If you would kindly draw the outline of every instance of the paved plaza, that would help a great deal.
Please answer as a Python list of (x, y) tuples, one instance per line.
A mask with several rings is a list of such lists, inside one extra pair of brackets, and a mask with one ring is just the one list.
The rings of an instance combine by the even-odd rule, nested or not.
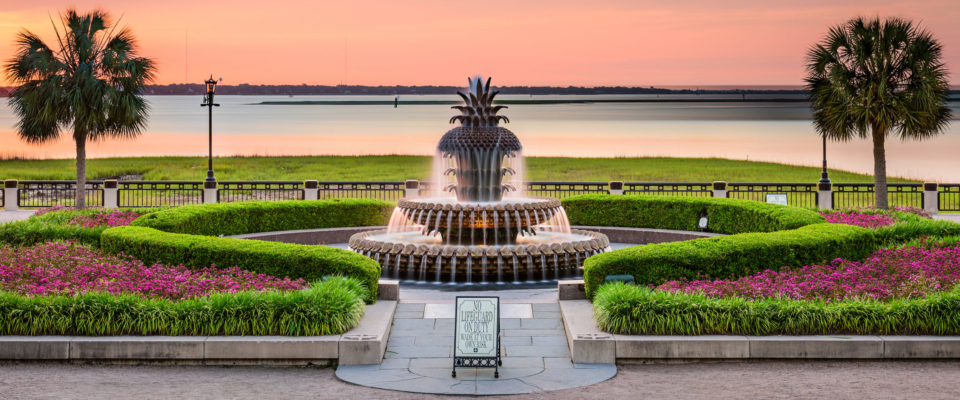
[[(337, 376), (344, 381), (371, 387), (419, 393), (488, 395), (530, 393), (568, 389), (595, 384), (612, 378), (618, 369), (612, 364), (576, 364), (572, 363), (555, 290), (512, 290), (488, 292), (453, 292), (429, 290), (403, 289), (394, 320), (382, 365), (342, 366), (337, 370)], [(457, 368), (457, 378), (452, 377), (454, 330), (454, 298), (459, 295), (487, 295), (501, 297), (500, 316), (501, 320), (503, 365), (499, 369), (500, 378), (494, 378), (494, 368)]]

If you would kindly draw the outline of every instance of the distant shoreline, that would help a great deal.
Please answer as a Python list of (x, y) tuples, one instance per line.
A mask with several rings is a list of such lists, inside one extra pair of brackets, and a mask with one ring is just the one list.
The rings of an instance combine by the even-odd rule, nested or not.
[[(728, 103), (808, 103), (805, 99), (774, 98), (770, 99), (666, 99), (608, 99), (586, 100), (501, 100), (495, 101), (496, 104), (513, 105), (541, 105), (574, 104), (615, 103), (715, 103), (719, 102)], [(258, 103), (251, 103), (247, 105), (395, 105), (394, 101), (384, 101), (379, 100), (375, 101), (266, 101)], [(395, 104), (402, 105), (461, 105), (464, 101), (456, 100), (443, 100), (423, 101), (417, 100), (409, 101), (401, 100)]]

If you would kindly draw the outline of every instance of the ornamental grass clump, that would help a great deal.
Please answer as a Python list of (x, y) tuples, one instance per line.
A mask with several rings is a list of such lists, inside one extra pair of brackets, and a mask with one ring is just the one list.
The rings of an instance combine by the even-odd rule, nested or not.
[(922, 298), (933, 292), (950, 291), (960, 280), (960, 245), (945, 245), (921, 241), (919, 245), (879, 250), (860, 262), (837, 259), (828, 264), (807, 266), (796, 268), (785, 267), (777, 271), (767, 270), (753, 275), (732, 280), (712, 280), (670, 281), (656, 287), (658, 291), (677, 293), (701, 293), (708, 297), (718, 298), (816, 300), (831, 302), (853, 299), (883, 301)]
[(100, 292), (110, 294), (128, 294), (142, 297), (178, 300), (195, 298), (218, 292), (265, 291), (291, 291), (303, 289), (307, 285), (304, 280), (281, 279), (262, 274), (257, 274), (236, 268), (220, 269), (211, 267), (191, 270), (182, 265), (172, 266), (157, 264), (148, 266), (130, 256), (105, 254), (74, 242), (49, 242), (29, 247), (14, 248), (8, 245), (0, 246), (0, 290), (22, 295), (52, 296), (57, 295), (73, 295), (90, 292)]

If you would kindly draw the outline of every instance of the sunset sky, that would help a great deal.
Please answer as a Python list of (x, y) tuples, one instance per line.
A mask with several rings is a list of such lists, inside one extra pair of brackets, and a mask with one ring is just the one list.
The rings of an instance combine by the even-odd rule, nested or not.
[[(681, 0), (677, 1), (539, 0), (466, 2), (443, 0), (373, 1), (263, 0), (149, 0), (102, 0), (98, 1), (6, 0), (0, 7), (0, 60), (7, 61), (13, 53), (13, 35), (22, 27), (38, 33), (53, 43), (53, 31), (48, 16), (73, 5), (82, 11), (100, 6), (112, 13), (139, 36), (144, 54), (160, 62), (159, 84), (199, 82), (211, 73), (229, 84), (288, 84), (425, 85), (459, 85), (470, 75), (494, 76), (498, 85), (656, 86), (735, 85), (801, 85), (805, 51), (825, 33), (827, 27), (859, 14), (908, 17), (920, 22), (944, 43), (947, 66), (957, 71), (960, 57), (960, 0), (816, 0), (794, 1), (766, 0)], [(951, 76), (951, 84), (960, 83), (957, 75)]]

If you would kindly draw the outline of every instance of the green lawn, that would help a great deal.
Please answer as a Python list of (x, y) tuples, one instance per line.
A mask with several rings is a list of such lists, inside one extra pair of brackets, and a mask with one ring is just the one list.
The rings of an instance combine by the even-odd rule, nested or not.
[[(604, 182), (612, 180), (631, 182), (707, 182), (721, 180), (731, 182), (816, 182), (819, 178), (819, 168), (788, 165), (775, 163), (706, 158), (588, 158), (527, 157), (526, 181), (583, 181)], [(424, 156), (290, 156), (286, 157), (222, 157), (214, 159), (214, 169), (219, 180), (297, 180), (314, 179), (323, 181), (427, 179), (433, 158)], [(206, 159), (199, 157), (134, 157), (120, 158), (90, 159), (87, 163), (87, 176), (91, 179), (130, 175), (142, 175), (144, 180), (203, 180), (207, 169)], [(0, 179), (41, 180), (67, 180), (75, 178), (75, 162), (71, 159), (52, 160), (0, 160)], [(834, 183), (857, 182), (873, 182), (872, 176), (831, 170), (831, 178)], [(890, 182), (916, 182), (891, 177)]]

